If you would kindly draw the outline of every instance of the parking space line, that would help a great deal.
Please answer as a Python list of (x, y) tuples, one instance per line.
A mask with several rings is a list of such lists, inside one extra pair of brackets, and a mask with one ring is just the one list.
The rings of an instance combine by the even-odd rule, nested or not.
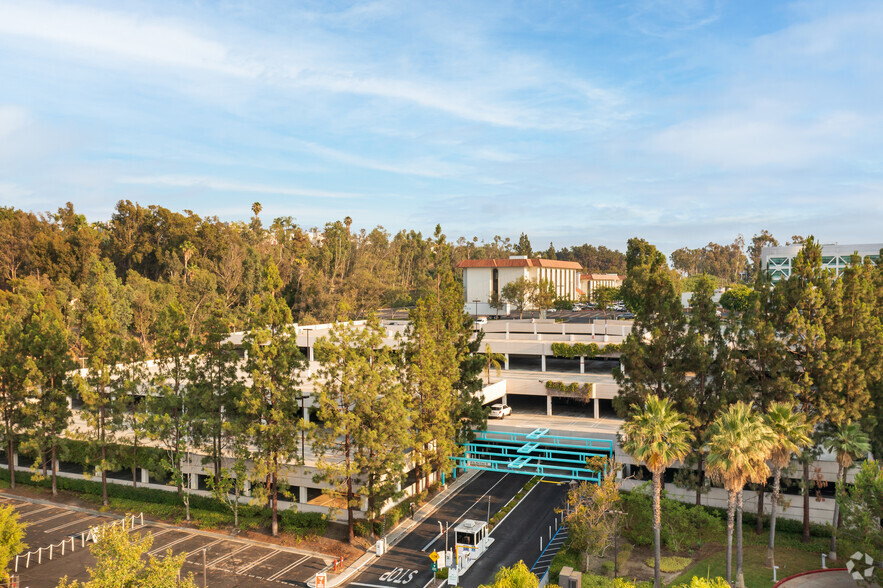
[(20, 513), (20, 517), (25, 517), (43, 512), (56, 508), (52, 506), (45, 506), (34, 510)]
[(169, 549), (172, 546), (182, 542), (189, 539), (193, 537), (193, 535), (187, 534), (185, 536), (160, 547), (147, 553), (150, 555), (158, 555), (159, 553)]
[(44, 530), (44, 533), (51, 533), (77, 524), (82, 523), (91, 519), (99, 519), (103, 517), (90, 516), (82, 519), (77, 519), (73, 521), (58, 526), (51, 529)]
[(46, 518), (42, 518), (39, 522), (30, 522), (28, 526), (33, 526), (42, 524), (46, 522), (70, 515), (72, 511), (65, 510), (61, 510), (63, 511), (59, 513)]
[(238, 574), (242, 574), (278, 553), (278, 551), (272, 550), (270, 553), (258, 559), (244, 567), (240, 568), (235, 572)]
[(230, 553), (222, 556), (212, 561), (207, 564), (209, 567), (214, 566), (231, 557), (247, 549), (253, 545), (246, 544), (241, 546), (241, 547)]
[(281, 577), (284, 574), (288, 572), (310, 558), (310, 556), (306, 556), (301, 559), (295, 562), (284, 568), (277, 573), (266, 579), (270, 581), (274, 581)]
[(201, 552), (201, 551), (219, 543), (225, 539), (218, 539), (211, 542), (192, 551), (188, 552), (186, 557), (189, 557), (197, 553)]

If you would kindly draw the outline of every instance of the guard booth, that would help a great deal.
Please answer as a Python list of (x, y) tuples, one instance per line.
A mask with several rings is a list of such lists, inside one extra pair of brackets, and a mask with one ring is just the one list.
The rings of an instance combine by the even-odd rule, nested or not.
[(488, 537), (488, 527), (487, 522), (467, 519), (459, 524), (455, 529), (456, 567), (462, 571), (467, 569), (482, 555), (489, 545), (491, 540)]

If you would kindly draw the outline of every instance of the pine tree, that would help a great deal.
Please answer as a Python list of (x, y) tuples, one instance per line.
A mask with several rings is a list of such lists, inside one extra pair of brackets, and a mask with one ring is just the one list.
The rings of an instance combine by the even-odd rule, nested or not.
[[(621, 347), (621, 368), (613, 372), (621, 391), (613, 403), (619, 415), (625, 416), (633, 404), (640, 405), (652, 394), (662, 398), (676, 398), (685, 381), (684, 363), (682, 359), (685, 329), (685, 320), (682, 307), (674, 288), (664, 256), (649, 245), (652, 251), (642, 253), (643, 249), (630, 240), (630, 257), (641, 259), (647, 254), (648, 264), (638, 264), (630, 267), (628, 276), (623, 285), (624, 299), (627, 283), (632, 307), (638, 309), (633, 328)], [(641, 251), (632, 251), (633, 247)]]
[(53, 496), (57, 493), (56, 473), (56, 459), (58, 438), (67, 427), (71, 414), (67, 398), (72, 389), (69, 373), (77, 367), (71, 357), (68, 338), (69, 334), (58, 309), (38, 293), (35, 297), (25, 318), (20, 332), (22, 344), (20, 348), (34, 363), (36, 380), (35, 385), (35, 397), (30, 405), (30, 444), (35, 449), (38, 458), (35, 462), (35, 467), (40, 467), (44, 476), (49, 462)]
[(697, 463), (697, 471), (695, 504), (701, 504), (701, 494), (705, 484), (704, 452), (702, 448), (704, 443), (704, 433), (726, 401), (725, 395), (724, 376), (727, 365), (728, 349), (723, 338), (721, 321), (717, 314), (717, 306), (712, 299), (715, 287), (713, 280), (706, 275), (696, 282), (690, 303), (691, 311), (686, 334), (684, 338), (682, 355), (684, 372), (692, 375), (683, 387), (677, 388), (674, 397), (676, 408), (682, 413), (689, 424), (693, 439), (692, 454)]
[(347, 323), (339, 323), (332, 328), (327, 338), (320, 339), (314, 347), (321, 367), (314, 376), (318, 414), (323, 426), (311, 430), (312, 449), (317, 456), (317, 479), (330, 483), (332, 494), (343, 497), (347, 511), (349, 539), (353, 539), (354, 512), (359, 506), (355, 491), (358, 485), (364, 483), (369, 491), (369, 508), (374, 515), (378, 510), (377, 498), (389, 494), (389, 488), (382, 488), (384, 478), (390, 477), (392, 485), (401, 477), (408, 419), (398, 374), (383, 344), (383, 328), (373, 315), (362, 329)]
[(121, 424), (122, 408), (118, 398), (114, 396), (111, 384), (112, 372), (122, 353), (122, 341), (116, 333), (119, 329), (109, 290), (106, 284), (106, 269), (96, 259), (91, 266), (89, 274), (90, 282), (85, 295), (81, 332), (81, 344), (86, 356), (86, 385), (81, 388), (83, 400), (83, 415), (91, 430), (88, 437), (89, 444), (99, 455), (97, 467), (101, 474), (103, 506), (108, 506), (107, 489), (107, 471), (115, 467), (107, 450)]
[(298, 404), (300, 396), (299, 375), (304, 366), (304, 359), (298, 347), (290, 309), (280, 295), (282, 284), (277, 267), (272, 263), (265, 268), (265, 286), (262, 294), (253, 300), (253, 311), (249, 321), (250, 329), (243, 342), (247, 353), (246, 370), (251, 378), (251, 386), (246, 388), (243, 395), (243, 411), (251, 421), (250, 432), (255, 450), (253, 475), (259, 483), (251, 487), (255, 503), (269, 501), (272, 510), (271, 529), (273, 536), (278, 535), (278, 495), (287, 485), (284, 473), (285, 464), (298, 460), (298, 434), (303, 423)]
[(173, 301), (162, 310), (156, 324), (156, 371), (149, 399), (149, 429), (154, 440), (160, 444), (165, 453), (163, 464), (185, 505), (187, 520), (189, 520), (189, 478), (184, 471), (184, 460), (188, 458), (195, 424), (197, 417), (188, 393), (191, 355), (193, 350), (187, 317), (179, 303)]
[(243, 388), (238, 372), (241, 361), (233, 345), (227, 340), (231, 329), (229, 311), (220, 299), (216, 299), (202, 327), (203, 341), (196, 347), (198, 352), (189, 364), (188, 395), (191, 407), (195, 414), (195, 442), (207, 451), (207, 461), (212, 464), (215, 483), (219, 483), (222, 469), (222, 460), (225, 450), (234, 445), (247, 445), (247, 439), (243, 439), (246, 429), (240, 407)]
[(27, 345), (22, 336), (23, 321), (21, 308), (25, 303), (21, 296), (16, 296), (11, 304), (5, 304), (0, 309), (3, 320), (0, 324), (0, 419), (2, 419), (2, 437), (4, 441), (10, 475), (10, 487), (15, 488), (15, 476), (14, 461), (19, 435), (29, 426), (32, 415), (28, 408), (40, 378), (37, 366), (27, 350)]

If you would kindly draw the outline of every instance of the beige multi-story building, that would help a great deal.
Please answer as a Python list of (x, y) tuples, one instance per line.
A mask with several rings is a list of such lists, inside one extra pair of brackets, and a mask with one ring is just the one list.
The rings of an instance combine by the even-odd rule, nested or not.
[(589, 300), (592, 300), (595, 290), (602, 287), (612, 287), (616, 288), (621, 287), (623, 281), (625, 277), (617, 274), (605, 274), (592, 273), (588, 274), (581, 274), (580, 279), (580, 294), (584, 294)]
[(505, 285), (522, 277), (538, 284), (541, 279), (553, 282), (558, 298), (578, 299), (579, 295), (581, 265), (575, 262), (541, 259), (530, 259), (525, 256), (511, 256), (507, 259), (463, 260), (456, 266), (463, 271), (465, 309), (472, 314), (493, 314), (497, 311), (489, 305), (493, 292), (502, 297), (502, 290)]

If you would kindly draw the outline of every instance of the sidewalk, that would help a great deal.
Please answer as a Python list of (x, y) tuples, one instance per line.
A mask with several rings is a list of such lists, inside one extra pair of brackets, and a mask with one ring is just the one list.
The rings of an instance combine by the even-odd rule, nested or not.
[[(454, 496), (474, 477), (481, 472), (470, 470), (460, 475), (414, 513), (413, 518), (408, 518), (402, 521), (385, 536), (387, 549), (393, 547), (417, 526), (429, 517), (448, 500)], [(367, 565), (373, 562), (377, 555), (375, 551), (368, 551), (349, 567), (336, 575), (329, 573), (326, 586), (330, 588), (341, 585)], [(315, 588), (315, 578), (307, 582), (308, 588)]]

